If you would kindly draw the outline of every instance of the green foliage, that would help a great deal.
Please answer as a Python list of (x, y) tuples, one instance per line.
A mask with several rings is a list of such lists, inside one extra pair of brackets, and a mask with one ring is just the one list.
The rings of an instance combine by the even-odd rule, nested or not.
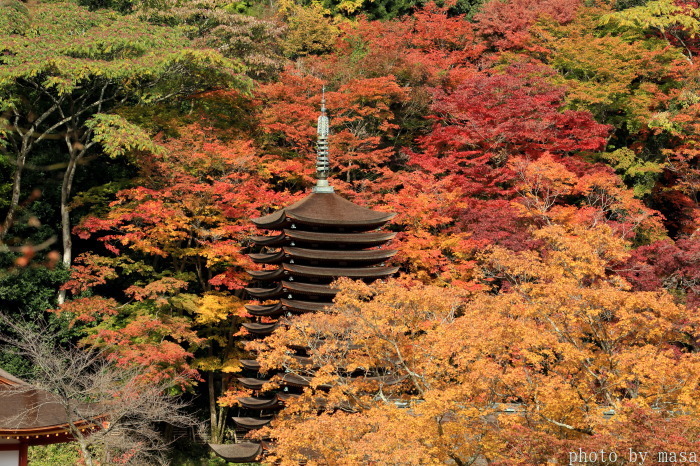
[(626, 147), (611, 152), (607, 152), (599, 154), (599, 159), (604, 161), (615, 169), (621, 176), (628, 185), (633, 187), (634, 193), (637, 197), (641, 197), (650, 194), (656, 183), (659, 175), (663, 172), (666, 164), (651, 160), (645, 160), (632, 150)]
[(685, 29), (691, 36), (695, 36), (700, 30), (700, 13), (699, 9), (685, 7), (682, 3), (671, 0), (656, 0), (602, 16), (599, 22), (603, 25), (612, 24), (622, 29), (655, 30), (664, 33), (678, 27)]
[(63, 443), (50, 445), (29, 447), (28, 454), (28, 459), (32, 466), (47, 466), (66, 465), (79, 464), (81, 456), (77, 444), (73, 443)]
[[(3, 154), (1, 150), (0, 151), (0, 209), (4, 209), (9, 205), (12, 187), (10, 174), (12, 173), (11, 166), (11, 162), (7, 156)], [(2, 147), (2, 143), (1, 132), (0, 135), (0, 150)]]
[[(372, 20), (387, 20), (409, 15), (427, 5), (429, 0), (310, 0), (306, 0), (295, 4), (307, 8), (313, 8), (315, 4), (322, 7), (331, 14), (346, 17), (355, 17), (363, 15)], [(463, 15), (467, 18), (472, 18), (474, 14), (478, 12), (485, 0), (462, 0), (450, 1), (441, 0), (433, 2), (439, 7), (448, 7), (451, 15)], [(282, 3), (282, 9), (292, 9), (288, 0)]]
[(567, 99), (572, 108), (589, 110), (601, 122), (612, 124), (617, 127), (624, 127), (634, 135), (649, 122), (661, 95), (669, 90), (674, 84), (670, 77), (671, 66), (683, 57), (675, 50), (670, 50), (654, 36), (643, 41), (607, 34), (594, 30), (598, 15), (593, 12), (582, 15), (567, 26), (549, 25), (541, 36), (543, 45), (551, 50), (548, 62), (559, 71), (559, 80), (568, 88)]
[(29, 12), (26, 6), (18, 0), (2, 0), (0, 3), (0, 34), (12, 34), (25, 32), (29, 24)]
[(56, 306), (56, 296), (55, 289), (65, 281), (69, 275), (68, 271), (59, 268), (51, 269), (45, 267), (37, 266), (38, 267), (17, 268), (12, 271), (4, 272), (0, 275), (0, 300), (3, 312), (10, 312), (21, 313), (28, 318), (39, 315), (46, 310)]
[(244, 14), (250, 5), (246, 1), (210, 0), (202, 0), (183, 3), (170, 0), (159, 7), (142, 9), (140, 17), (154, 24), (179, 29), (199, 47), (206, 47), (214, 49), (230, 59), (240, 60), (247, 68), (247, 75), (257, 79), (268, 79), (275, 75), (282, 67), (282, 58), (280, 54), (279, 39), (285, 29), (282, 25), (274, 21), (259, 19)]
[[(458, 0), (451, 6), (449, 6), (449, 10), (451, 14), (460, 15), (465, 15), (466, 19), (470, 19), (477, 13), (481, 10), (481, 6), (486, 2), (483, 0)], [(448, 2), (439, 1), (441, 2), (435, 2), (440, 6), (447, 5)]]
[(121, 88), (120, 97), (129, 96), (148, 101), (171, 95), (176, 89), (180, 93), (194, 92), (208, 86), (229, 84), (245, 86), (245, 81), (236, 76), (243, 70), (240, 65), (211, 50), (195, 50), (188, 39), (177, 29), (155, 26), (131, 17), (124, 17), (103, 11), (90, 12), (75, 4), (62, 2), (32, 6), (31, 23), (25, 34), (3, 32), (0, 37), (5, 52), (0, 59), (0, 99), (9, 100), (18, 80), (30, 78), (43, 88), (59, 96), (82, 90), (86, 82), (102, 82), (106, 93), (115, 85)]
[[(17, 268), (12, 270), (0, 272), (0, 312), (20, 322), (24, 321), (37, 330), (42, 326), (35, 322), (43, 318), (45, 311), (56, 306), (57, 288), (68, 278), (69, 274), (67, 270), (59, 268), (51, 269), (41, 266)], [(23, 376), (31, 373), (31, 368), (25, 359), (5, 351), (0, 351), (0, 367), (12, 373)], [(48, 323), (51, 331), (66, 330), (67, 324), (66, 319), (51, 316)], [(8, 329), (0, 326), (0, 333), (7, 333)], [(64, 333), (65, 338), (69, 337), (70, 333)], [(56, 341), (57, 346), (62, 341)]]
[[(608, 153), (600, 154), (597, 160), (606, 162), (617, 171), (638, 197), (650, 194), (666, 166), (666, 158), (656, 145), (661, 141), (657, 134), (673, 129), (665, 106), (683, 84), (674, 72), (687, 66), (681, 53), (654, 35), (619, 34), (617, 29), (605, 26), (610, 20), (602, 20), (625, 12), (611, 13), (607, 10), (592, 8), (580, 13), (576, 19), (567, 25), (559, 25), (552, 22), (540, 22), (534, 43), (547, 48), (546, 61), (559, 72), (552, 80), (565, 87), (568, 107), (591, 112), (599, 122), (612, 125), (614, 129), (608, 142)], [(641, 139), (647, 139), (647, 144), (641, 148)]]
[(91, 10), (106, 9), (114, 10), (123, 14), (127, 14), (144, 7), (158, 7), (163, 6), (166, 2), (163, 0), (137, 0), (139, 1), (131, 0), (78, 0), (78, 4), (86, 7)]
[(86, 127), (92, 129), (94, 132), (93, 140), (101, 144), (104, 152), (111, 157), (115, 157), (122, 156), (132, 151), (136, 150), (157, 153), (163, 153), (164, 147), (157, 145), (143, 129), (127, 121), (122, 117), (118, 115), (96, 114), (90, 120), (86, 122)]
[[(385, 19), (399, 17), (412, 14), (415, 11), (427, 5), (430, 0), (382, 0), (366, 2), (364, 12), (369, 17), (375, 19)], [(439, 7), (447, 7), (450, 15), (464, 15), (466, 19), (471, 19), (475, 14), (479, 12), (485, 0), (461, 0), (451, 1), (440, 0), (433, 2)]]
[(79, 206), (91, 206), (90, 214), (97, 215), (105, 214), (109, 209), (108, 204), (113, 200), (116, 193), (130, 184), (128, 180), (120, 180), (106, 183), (102, 185), (92, 187), (74, 196), (72, 204), (73, 209)]
[(642, 6), (650, 0), (616, 0), (614, 4), (614, 9), (620, 11), (618, 10), (623, 10), (629, 8), (635, 7)]

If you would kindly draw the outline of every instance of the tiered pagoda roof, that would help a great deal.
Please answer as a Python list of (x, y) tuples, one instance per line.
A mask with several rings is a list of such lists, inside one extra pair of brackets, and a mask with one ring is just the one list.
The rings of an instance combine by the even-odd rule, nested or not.
[[(384, 225), (395, 214), (375, 211), (351, 202), (332, 192), (314, 192), (292, 205), (265, 216), (252, 220), (258, 228), (276, 231), (272, 235), (252, 237), (253, 242), (260, 248), (268, 251), (249, 255), (255, 263), (274, 266), (263, 270), (249, 272), (256, 284), (246, 289), (252, 298), (262, 301), (274, 299), (278, 301), (271, 304), (250, 304), (246, 306), (250, 314), (259, 317), (277, 317), (287, 312), (298, 313), (320, 311), (331, 302), (337, 291), (329, 284), (338, 277), (370, 280), (386, 277), (396, 272), (397, 268), (382, 265), (398, 251), (376, 248), (394, 237), (393, 233), (372, 231)], [(255, 333), (276, 328), (274, 323), (256, 325), (252, 323), (245, 326), (248, 331)]]
[[(328, 168), (327, 149), (328, 121), (323, 105), (319, 125), (319, 153), (317, 161), (317, 183), (312, 193), (296, 203), (251, 221), (260, 229), (269, 231), (267, 235), (252, 236), (252, 241), (261, 252), (249, 255), (254, 262), (263, 265), (265, 269), (248, 271), (253, 282), (246, 290), (250, 297), (259, 302), (245, 305), (253, 320), (243, 324), (243, 328), (253, 337), (261, 338), (272, 333), (282, 323), (281, 316), (314, 312), (322, 312), (330, 305), (338, 290), (331, 285), (335, 279), (342, 277), (371, 281), (387, 277), (395, 273), (399, 268), (384, 264), (398, 251), (380, 248), (394, 237), (394, 233), (377, 231), (395, 215), (372, 210), (349, 201), (336, 194), (327, 181)], [(247, 374), (238, 379), (242, 386), (255, 391), (256, 396), (240, 398), (241, 414), (233, 419), (239, 429), (252, 430), (266, 425), (289, 398), (297, 396), (310, 382), (307, 378), (291, 373), (279, 373), (278, 382), (284, 387), (282, 391), (264, 393), (262, 389), (274, 374), (259, 374), (260, 365), (254, 358), (240, 361)], [(263, 451), (250, 443), (211, 446), (219, 455), (232, 462), (244, 462)], [(311, 365), (311, 358), (304, 354), (298, 354), (294, 357), (303, 365)]]

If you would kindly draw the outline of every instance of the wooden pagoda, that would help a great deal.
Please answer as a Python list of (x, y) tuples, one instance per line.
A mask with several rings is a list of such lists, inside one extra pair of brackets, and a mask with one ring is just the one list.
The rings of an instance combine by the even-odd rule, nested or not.
[[(242, 326), (254, 338), (264, 338), (282, 324), (282, 316), (322, 311), (330, 305), (337, 291), (330, 285), (336, 278), (345, 277), (370, 281), (387, 277), (395, 273), (399, 268), (384, 265), (397, 251), (381, 248), (396, 234), (379, 231), (395, 214), (375, 211), (355, 204), (335, 194), (327, 179), (329, 171), (328, 148), (329, 121), (322, 101), (321, 115), (318, 120), (317, 182), (311, 194), (294, 204), (252, 221), (259, 229), (269, 231), (267, 235), (254, 236), (252, 240), (261, 252), (250, 255), (252, 261), (267, 266), (263, 271), (249, 271), (253, 282), (246, 292), (260, 304), (246, 304), (247, 312), (255, 318)], [(242, 386), (255, 392), (254, 396), (239, 398), (240, 414), (233, 419), (238, 429), (246, 431), (260, 428), (271, 421), (275, 412), (284, 406), (285, 401), (309, 386), (309, 380), (293, 373), (278, 374), (283, 388), (273, 392), (263, 392), (262, 388), (269, 379), (270, 374), (259, 374), (260, 365), (255, 359), (241, 360), (246, 373), (238, 379)], [(215, 452), (230, 462), (250, 462), (263, 453), (263, 446), (251, 441), (226, 445), (211, 445)], [(311, 364), (311, 359), (303, 348), (295, 349), (296, 357), (302, 364)]]

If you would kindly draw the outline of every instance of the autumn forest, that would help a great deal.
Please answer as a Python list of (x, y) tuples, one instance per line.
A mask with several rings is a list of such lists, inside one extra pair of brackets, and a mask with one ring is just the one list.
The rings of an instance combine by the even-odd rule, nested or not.
[[(262, 463), (287, 465), (436, 464), (468, 465), (613, 464), (604, 460), (572, 462), (570, 452), (618, 452), (620, 464), (634, 464), (627, 452), (693, 452), (700, 457), (700, 19), (700, 5), (694, 0), (450, 0), (438, 3), (415, 0), (0, 0), (0, 343), (0, 370), (41, 383), (43, 365), (14, 346), (37, 333), (51, 347), (99, 357), (101, 367), (130, 374), (129, 390), (106, 388), (115, 400), (153, 386), (182, 413), (181, 425), (153, 416), (150, 433), (164, 440), (71, 443), (30, 449), (30, 464), (225, 464), (206, 445), (263, 441)], [(291, 315), (266, 338), (251, 339), (242, 324), (248, 320), (250, 271), (265, 268), (249, 259), (260, 231), (250, 221), (305, 198), (316, 181), (317, 125), (323, 92), (330, 121), (330, 180), (337, 194), (359, 205), (396, 215), (382, 230), (396, 234), (388, 247), (399, 251), (387, 264), (400, 268), (391, 278), (372, 282), (340, 278), (333, 306), (321, 312)], [(237, 382), (253, 353), (263, 374), (281, 368), (307, 378), (308, 385), (259, 430), (241, 431), (231, 419), (242, 411), (238, 399), (254, 392)], [(379, 366), (387, 377), (350, 377)], [(288, 348), (308, 348), (307, 358), (296, 357)], [(120, 424), (111, 419), (99, 428), (103, 433)]]

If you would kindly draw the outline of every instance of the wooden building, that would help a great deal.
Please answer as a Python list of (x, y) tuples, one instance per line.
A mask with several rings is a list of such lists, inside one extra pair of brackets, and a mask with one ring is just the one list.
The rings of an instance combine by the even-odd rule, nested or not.
[[(266, 267), (260, 271), (249, 271), (255, 285), (245, 289), (249, 296), (262, 304), (247, 304), (246, 309), (255, 319), (242, 325), (253, 338), (264, 338), (278, 328), (282, 316), (322, 311), (330, 305), (337, 291), (330, 284), (340, 276), (369, 281), (388, 277), (399, 269), (384, 264), (398, 251), (381, 248), (396, 234), (380, 230), (395, 214), (376, 211), (357, 205), (335, 194), (327, 179), (329, 169), (328, 152), (328, 119), (323, 105), (318, 124), (317, 184), (309, 195), (294, 204), (252, 221), (260, 230), (266, 230), (269, 234), (252, 237), (261, 252), (249, 255), (253, 261)], [(284, 389), (273, 392), (263, 392), (262, 388), (272, 374), (259, 374), (259, 365), (255, 359), (240, 361), (248, 374), (238, 379), (243, 387), (255, 391), (256, 395), (238, 399), (242, 415), (233, 418), (237, 428), (244, 430), (258, 429), (271, 421), (276, 411), (284, 407), (285, 401), (309, 385), (310, 379), (291, 373), (277, 374)], [(251, 441), (226, 445), (210, 445), (214, 451), (230, 462), (251, 462), (263, 452), (263, 446)], [(298, 348), (296, 357), (302, 363), (312, 361), (302, 348)]]
[[(65, 409), (51, 393), (33, 388), (26, 382), (0, 369), (0, 466), (27, 466), (27, 452), (29, 446), (71, 442), (73, 438), (70, 433)], [(77, 421), (73, 423), (79, 428), (84, 429), (91, 427), (85, 422)]]

